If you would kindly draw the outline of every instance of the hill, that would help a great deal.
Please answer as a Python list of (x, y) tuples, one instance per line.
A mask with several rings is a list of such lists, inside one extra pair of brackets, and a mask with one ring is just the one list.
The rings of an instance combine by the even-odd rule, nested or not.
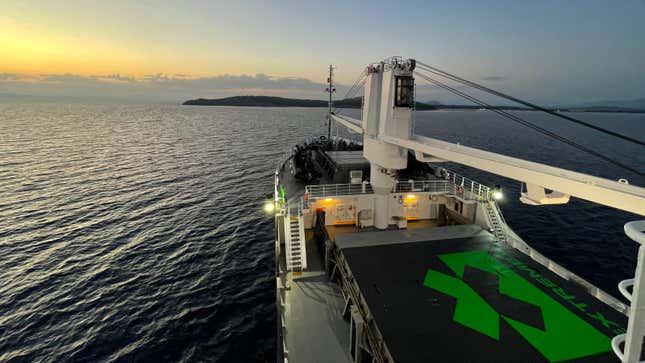
[[(231, 106), (254, 107), (328, 107), (328, 102), (325, 100), (301, 99), (287, 98), (267, 96), (235, 96), (226, 98), (214, 99), (206, 99), (202, 98), (185, 101), (182, 105), (213, 106)], [(361, 108), (361, 97), (350, 98), (334, 101), (334, 106), (338, 108)], [(416, 110), (432, 110), (437, 109), (434, 105), (418, 102), (416, 104)]]

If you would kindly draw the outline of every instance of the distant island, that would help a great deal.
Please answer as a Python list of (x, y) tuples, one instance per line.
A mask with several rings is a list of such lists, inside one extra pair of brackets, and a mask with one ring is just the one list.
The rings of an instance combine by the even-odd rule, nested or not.
[[(186, 101), (182, 103), (183, 105), (204, 106), (227, 106), (250, 107), (314, 107), (324, 108), (328, 107), (328, 102), (324, 100), (287, 98), (268, 96), (252, 96), (237, 96), (215, 99), (210, 99), (200, 98)], [(471, 105), (446, 105), (431, 101), (426, 102), (416, 102), (415, 107), (416, 110), (483, 110), (487, 109), (500, 110), (523, 111), (534, 111), (533, 109), (515, 106), (494, 106), (486, 107)], [(632, 113), (645, 113), (645, 109), (608, 105), (610, 106), (594, 106), (553, 107), (549, 110), (560, 112), (609, 112)], [(334, 101), (334, 108), (353, 108), (357, 109), (361, 107), (362, 101), (361, 97), (343, 99)]]
[[(235, 96), (226, 98), (214, 99), (206, 99), (202, 98), (185, 101), (182, 105), (215, 106), (233, 106), (258, 107), (328, 107), (328, 101), (324, 100), (300, 99), (287, 98), (267, 96)], [(334, 107), (339, 108), (360, 108), (362, 104), (362, 97), (356, 97), (339, 100), (334, 100)], [(416, 110), (434, 110), (438, 108), (434, 105), (420, 102), (416, 102)]]

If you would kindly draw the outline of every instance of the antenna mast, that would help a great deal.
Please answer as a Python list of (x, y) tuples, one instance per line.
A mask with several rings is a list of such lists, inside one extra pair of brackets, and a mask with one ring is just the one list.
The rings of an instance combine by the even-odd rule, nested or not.
[(333, 83), (333, 65), (329, 64), (329, 74), (327, 79), (328, 87), (324, 90), (329, 94), (328, 109), (328, 113), (327, 117), (328, 121), (328, 130), (327, 139), (330, 140), (331, 136), (331, 124), (332, 120), (331, 113), (332, 115), (333, 102), (332, 95), (336, 90)]

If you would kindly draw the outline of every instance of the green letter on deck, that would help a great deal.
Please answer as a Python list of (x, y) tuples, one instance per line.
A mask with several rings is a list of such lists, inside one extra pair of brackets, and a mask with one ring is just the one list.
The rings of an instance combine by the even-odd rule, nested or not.
[[(450, 276), (433, 270), (428, 270), (423, 285), (451, 296), (457, 299), (453, 320), (499, 341), (499, 331), (500, 317), (504, 320), (551, 362), (557, 362), (574, 359), (609, 351), (611, 350), (610, 339), (553, 299), (548, 295), (484, 251), (476, 251), (441, 255), (440, 259), (459, 277)], [(466, 265), (497, 275), (499, 279), (499, 293), (507, 296), (540, 307), (544, 322), (544, 330), (523, 323), (502, 315), (497, 312), (463, 280)]]

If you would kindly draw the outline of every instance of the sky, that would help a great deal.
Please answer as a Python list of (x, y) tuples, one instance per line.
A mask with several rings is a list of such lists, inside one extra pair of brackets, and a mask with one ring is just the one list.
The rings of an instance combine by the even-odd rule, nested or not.
[[(141, 1), (121, 0), (102, 1), (86, 0), (3, 0), (0, 15), (0, 94), (137, 99), (175, 102), (194, 97), (220, 97), (251, 94), (323, 99), (327, 65), (335, 64), (339, 99), (366, 65), (394, 55), (414, 58), (490, 87), (548, 105), (576, 104), (600, 100), (645, 98), (645, 0), (604, 1), (586, 0), (550, 1), (465, 1), (389, 1), (227, 0)], [(442, 91), (419, 84), (418, 99), (451, 102), (451, 98)]]

